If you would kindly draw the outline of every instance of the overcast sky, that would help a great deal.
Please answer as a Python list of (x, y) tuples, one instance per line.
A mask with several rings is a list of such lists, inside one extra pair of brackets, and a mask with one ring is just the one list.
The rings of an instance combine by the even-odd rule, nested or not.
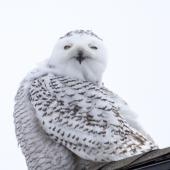
[(160, 147), (165, 147), (170, 146), (170, 137), (169, 133), (170, 129), (170, 76), (170, 1), (166, 0), (89, 0), (82, 1), (80, 0), (0, 0), (0, 58), (1, 56), (0, 69), (1, 84), (0, 92), (1, 96), (0, 100), (1, 104), (0, 132), (1, 136), (0, 145), (0, 169), (11, 170), (11, 169), (26, 170), (25, 161), (17, 144), (14, 131), (13, 118), (13, 113), (14, 97), (20, 82), (27, 72), (28, 72), (38, 63), (50, 56), (53, 47), (58, 38), (70, 30), (79, 29), (91, 29), (103, 39), (108, 49), (109, 64), (104, 75), (104, 82), (106, 86), (126, 100), (134, 111), (138, 114), (139, 120), (144, 128), (154, 139)]

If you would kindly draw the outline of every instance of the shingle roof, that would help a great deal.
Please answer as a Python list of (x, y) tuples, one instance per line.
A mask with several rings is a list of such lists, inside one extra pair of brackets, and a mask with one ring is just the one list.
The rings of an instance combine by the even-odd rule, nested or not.
[(146, 153), (132, 157), (119, 161), (106, 164), (100, 166), (97, 170), (134, 170), (132, 169), (139, 170), (170, 170), (170, 148), (166, 148), (164, 149), (160, 149), (148, 152), (149, 153)]

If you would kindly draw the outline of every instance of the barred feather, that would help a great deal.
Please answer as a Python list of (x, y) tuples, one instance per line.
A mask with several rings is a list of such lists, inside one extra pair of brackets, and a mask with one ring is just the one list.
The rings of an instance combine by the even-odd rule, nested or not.
[(120, 113), (120, 103), (115, 99), (118, 97), (103, 87), (100, 87), (90, 82), (77, 80), (61, 76), (57, 76), (52, 74), (48, 74), (33, 81), (30, 90), (30, 100), (36, 112), (36, 115), (40, 122), (42, 127), (49, 136), (50, 138), (66, 147), (81, 158), (93, 161), (104, 162), (115, 161), (148, 151), (154, 148), (156, 146), (142, 134), (130, 126)]
[(29, 170), (63, 170), (63, 169), (68, 170), (74, 170), (76, 167), (76, 156), (68, 150), (63, 146), (50, 139), (45, 132), (41, 127), (39, 121), (36, 117), (36, 115), (35, 111), (30, 102), (28, 88), (29, 90), (28, 82), (24, 81), (23, 81), (17, 93), (15, 100), (16, 102), (14, 110), (14, 118), (16, 130), (16, 134), (18, 141), (19, 144), (26, 159), (26, 162)]
[[(18, 142), (25, 156), (28, 168), (30, 170), (40, 169), (41, 170), (58, 170), (62, 169), (69, 170), (79, 167), (84, 168), (79, 163), (89, 165), (89, 166), (95, 162), (106, 162), (115, 161), (148, 151), (156, 148), (155, 144), (144, 135), (131, 126), (121, 113), (123, 109), (128, 110), (128, 106), (122, 99), (102, 86), (97, 85), (91, 82), (74, 79), (65, 76), (61, 76), (46, 70), (34, 72), (23, 81), (17, 93), (15, 100), (16, 101), (14, 113), (14, 117)], [(83, 159), (87, 160), (89, 161), (83, 161)]]

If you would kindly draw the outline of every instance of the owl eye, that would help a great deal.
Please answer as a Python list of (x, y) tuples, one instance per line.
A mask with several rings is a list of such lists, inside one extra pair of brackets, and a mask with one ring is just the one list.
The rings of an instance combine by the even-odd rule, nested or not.
[(65, 45), (64, 48), (66, 50), (72, 47), (72, 45)]
[(94, 49), (92, 50), (97, 50), (98, 48), (98, 47), (94, 45), (90, 45), (89, 43), (89, 48)]

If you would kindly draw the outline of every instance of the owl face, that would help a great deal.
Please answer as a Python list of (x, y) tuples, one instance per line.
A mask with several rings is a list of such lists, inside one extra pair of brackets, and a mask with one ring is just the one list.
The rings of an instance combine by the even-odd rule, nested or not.
[(53, 68), (56, 69), (64, 75), (79, 79), (84, 80), (95, 82), (100, 82), (102, 78), (102, 75), (106, 67), (107, 60), (106, 55), (106, 50), (103, 44), (102, 40), (99, 39), (93, 36), (88, 35), (84, 34), (75, 34), (71, 36), (59, 39), (55, 47), (49, 60), (48, 65)]

